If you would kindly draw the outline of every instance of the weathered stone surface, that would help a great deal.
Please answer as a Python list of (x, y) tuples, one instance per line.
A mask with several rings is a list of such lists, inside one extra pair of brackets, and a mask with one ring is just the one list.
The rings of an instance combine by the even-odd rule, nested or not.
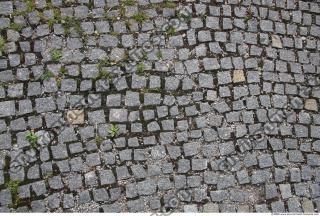
[(69, 110), (67, 113), (67, 120), (69, 124), (77, 125), (78, 124), (83, 124), (84, 122), (84, 111), (83, 109), (81, 110)]
[(258, 1), (219, 0), (215, 1), (113, 0), (25, 0), (17, 1), (1, 0), (0, 8), (0, 212), (7, 212), (156, 212), (315, 212), (319, 212), (320, 153), (319, 74), (320, 65), (319, 42), (320, 29), (319, 1), (268, 0)]

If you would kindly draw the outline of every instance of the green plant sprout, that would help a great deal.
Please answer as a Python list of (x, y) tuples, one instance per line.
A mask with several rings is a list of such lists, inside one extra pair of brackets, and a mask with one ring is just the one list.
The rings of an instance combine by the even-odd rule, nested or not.
[(54, 74), (49, 70), (47, 68), (41, 76), (40, 79), (43, 80), (48, 81), (49, 79), (54, 77)]
[(59, 71), (61, 75), (66, 75), (68, 71), (67, 71), (66, 67), (62, 66)]
[(5, 43), (6, 43), (4, 38), (1, 36), (0, 37), (0, 56), (2, 56), (2, 52), (3, 52), (5, 47)]
[(97, 136), (96, 134), (95, 139), (97, 145), (102, 145), (100, 144), (104, 141), (103, 137), (102, 137), (98, 135)]
[(141, 23), (147, 19), (147, 17), (144, 13), (140, 12), (135, 14), (132, 16), (133, 19), (139, 23)]
[(61, 23), (64, 28), (66, 34), (70, 34), (71, 32), (71, 28), (74, 28), (79, 35), (83, 36), (84, 33), (82, 27), (81, 29), (81, 24), (79, 20), (78, 20), (73, 17), (65, 17), (65, 18), (61, 20)]
[(111, 80), (112, 79), (112, 75), (107, 71), (103, 69), (99, 72), (99, 74), (97, 78), (106, 79)]
[(118, 135), (119, 129), (117, 126), (112, 124), (109, 132), (112, 138), (116, 137)]
[(145, 65), (141, 62), (137, 64), (136, 69), (138, 74), (142, 74), (143, 73), (145, 69)]
[(20, 198), (18, 197), (18, 193), (20, 182), (21, 181), (15, 181), (11, 180), (5, 184), (5, 187), (10, 190), (12, 198), (12, 204), (8, 206), (12, 208), (17, 208), (19, 201), (20, 203)]
[(253, 13), (251, 9), (251, 7), (249, 7), (246, 12), (246, 15), (244, 19), (245, 21), (246, 22), (251, 19), (252, 19), (253, 15)]
[(159, 59), (162, 59), (163, 57), (163, 55), (161, 51), (159, 50), (156, 55), (157, 55), (158, 60)]
[(51, 55), (53, 61), (59, 61), (60, 60), (62, 56), (62, 52), (59, 50), (52, 50)]
[(173, 36), (174, 35), (176, 31), (174, 27), (172, 26), (171, 26), (166, 30), (166, 34), (170, 36)]
[(166, 8), (175, 8), (176, 6), (177, 5), (173, 2), (169, 1), (165, 1), (163, 4), (163, 7)]
[(131, 6), (135, 5), (136, 1), (134, 0), (124, 0), (123, 3), (123, 4), (127, 6)]
[(27, 133), (26, 138), (26, 139), (30, 144), (32, 148), (36, 148), (36, 145), (38, 140), (38, 136), (32, 131), (31, 131)]

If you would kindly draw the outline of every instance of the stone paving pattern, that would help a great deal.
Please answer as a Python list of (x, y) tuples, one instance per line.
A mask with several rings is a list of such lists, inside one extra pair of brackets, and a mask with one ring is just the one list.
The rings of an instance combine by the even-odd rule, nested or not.
[[(320, 2), (300, 0), (193, 0), (187, 1), (139, 0), (13, 0), (0, 2), (0, 189), (0, 211), (5, 212), (164, 212), (168, 211), (185, 212), (318, 212), (320, 207), (320, 117), (319, 113), (320, 91), (319, 87), (320, 61)], [(150, 53), (144, 53), (131, 73), (126, 64), (132, 56), (130, 52), (141, 48), (143, 44), (160, 31), (163, 39)], [(259, 127), (265, 139), (245, 151), (241, 147), (241, 140), (252, 138)], [(165, 23), (182, 17), (179, 11), (186, 7), (192, 11), (177, 28), (160, 28)], [(218, 165), (235, 158), (237, 162), (225, 169)], [(77, 109), (76, 119), (71, 118)]]

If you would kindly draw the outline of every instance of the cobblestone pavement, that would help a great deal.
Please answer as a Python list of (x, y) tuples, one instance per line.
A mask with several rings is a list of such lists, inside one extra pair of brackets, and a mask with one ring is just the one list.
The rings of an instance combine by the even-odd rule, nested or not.
[(274, 0), (193, 0), (186, 1), (138, 0), (0, 0), (0, 211), (5, 212), (170, 212), (318, 212), (320, 207), (320, 116), (319, 112), (320, 86), (319, 76), (320, 72), (320, 1)]

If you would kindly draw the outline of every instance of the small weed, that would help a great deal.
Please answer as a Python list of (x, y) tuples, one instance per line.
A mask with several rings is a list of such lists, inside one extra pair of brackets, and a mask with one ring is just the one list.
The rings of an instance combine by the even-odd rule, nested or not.
[(161, 51), (159, 50), (156, 55), (157, 55), (158, 60), (159, 59), (162, 59), (163, 57), (163, 55)]
[(11, 23), (10, 25), (10, 29), (12, 29), (16, 31), (20, 31), (23, 27), (21, 24), (17, 23)]
[(152, 8), (158, 10), (156, 9), (161, 9), (161, 5), (156, 3), (151, 3), (150, 5)]
[(45, 179), (49, 179), (49, 178), (53, 177), (54, 173), (53, 175), (53, 172), (49, 172), (45, 174), (44, 174), (43, 178)]
[(56, 77), (56, 80), (58, 88), (62, 87), (61, 86), (61, 84), (62, 80), (61, 77)]
[(55, 61), (59, 61), (60, 60), (62, 56), (62, 52), (59, 50), (53, 50), (51, 53), (52, 60)]
[(120, 34), (120, 33), (113, 31), (112, 31), (109, 33), (113, 36), (119, 36)]
[(125, 17), (125, 12), (126, 14), (125, 10), (125, 7), (124, 6), (120, 6), (119, 9), (119, 16), (121, 17)]
[(165, 1), (163, 4), (163, 7), (166, 8), (175, 8), (176, 6), (177, 5), (173, 2), (169, 1)]
[(0, 37), (0, 56), (2, 56), (2, 52), (4, 51), (6, 41), (5, 40), (1, 35)]
[(112, 79), (112, 75), (107, 71), (105, 70), (101, 70), (99, 73), (99, 74), (98, 78), (103, 79), (108, 79), (110, 81)]
[(26, 16), (26, 14), (31, 13), (33, 11), (35, 11), (35, 7), (34, 0), (23, 0), (24, 4), (25, 2), (26, 9), (21, 11), (22, 10), (14, 10), (12, 14), (10, 15), (15, 16)]
[(145, 65), (141, 62), (137, 64), (136, 69), (138, 74), (142, 74), (143, 73), (145, 69)]
[(135, 5), (136, 1), (134, 0), (124, 0), (123, 3), (123, 4), (127, 6), (131, 6)]
[(57, 20), (53, 18), (54, 19), (49, 19), (47, 22), (48, 25), (50, 29), (52, 28), (54, 24), (58, 23), (58, 21)]
[(188, 15), (181, 13), (179, 14), (178, 15), (179, 19), (181, 19), (181, 21), (190, 22), (192, 18), (192, 16), (190, 15)]
[(172, 36), (176, 33), (176, 31), (174, 27), (170, 26), (171, 27), (167, 28), (166, 33), (167, 35)]
[(71, 6), (73, 4), (77, 2), (74, 0), (64, 0), (65, 7), (66, 6)]
[(30, 144), (32, 148), (36, 148), (36, 146), (38, 139), (37, 135), (32, 131), (30, 132), (28, 132), (26, 136), (26, 139)]
[(206, 22), (207, 15), (206, 14), (203, 14), (199, 17), (204, 21), (202, 22)]
[(135, 14), (131, 17), (134, 19), (134, 20), (140, 23), (144, 22), (147, 18), (147, 17), (144, 13), (140, 12)]
[(54, 75), (50, 70), (46, 69), (44, 73), (41, 75), (40, 79), (43, 80), (48, 81), (49, 79), (54, 77)]
[(68, 71), (67, 70), (63, 65), (60, 69), (60, 71), (59, 71), (61, 75), (66, 75)]
[(5, 187), (10, 190), (12, 198), (12, 202), (13, 202), (9, 207), (13, 208), (17, 208), (18, 205), (20, 201), (20, 198), (18, 196), (18, 188), (19, 190), (20, 181), (15, 181), (11, 180), (5, 184)]
[(65, 18), (61, 20), (61, 22), (64, 28), (65, 32), (67, 35), (71, 33), (71, 28), (74, 28), (78, 34), (82, 36), (84, 33), (81, 27), (81, 25), (80, 21), (76, 19), (73, 17), (65, 17)]
[(20, 182), (19, 181), (15, 181), (11, 180), (5, 184), (6, 188), (9, 189), (12, 194), (17, 194), (18, 192), (18, 190)]
[(117, 126), (112, 124), (109, 132), (112, 138), (116, 137), (118, 135), (119, 129)]
[(246, 12), (246, 16), (244, 18), (245, 22), (246, 22), (252, 19), (253, 17), (253, 13), (251, 7), (249, 7)]
[(106, 14), (104, 17), (106, 21), (107, 20), (111, 22), (113, 22), (117, 21), (117, 17), (115, 16), (110, 16)]
[(59, 21), (61, 21), (61, 14), (59, 9), (55, 8), (53, 9), (54, 17), (55, 19)]
[(96, 144), (100, 146), (104, 140), (104, 138), (98, 135), (97, 134), (95, 138)]
[(143, 61), (144, 60), (147, 60), (148, 56), (147, 53), (144, 52), (142, 56)]
[(124, 62), (129, 62), (129, 60), (130, 56), (128, 51), (126, 50), (124, 54), (124, 56), (122, 60)]
[(99, 71), (101, 71), (103, 67), (106, 67), (110, 65), (110, 63), (109, 59), (100, 59), (97, 66)]
[(130, 29), (131, 24), (129, 20), (125, 20), (125, 22), (126, 28)]
[(54, 17), (51, 19), (47, 20), (47, 23), (50, 29), (54, 26), (53, 25), (58, 23), (61, 22), (61, 17), (60, 10), (56, 8), (54, 10), (53, 8)]
[(35, 5), (34, 0), (24, 0), (25, 4), (26, 3), (28, 13), (29, 12), (31, 12), (35, 10)]

